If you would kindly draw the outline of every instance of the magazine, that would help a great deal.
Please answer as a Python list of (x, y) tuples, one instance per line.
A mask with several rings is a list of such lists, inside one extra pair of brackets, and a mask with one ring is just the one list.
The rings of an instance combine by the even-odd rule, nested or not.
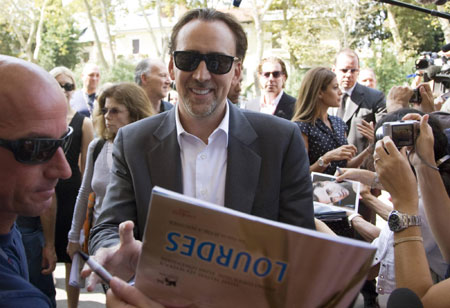
[(172, 307), (206, 307), (210, 308), (267, 307), (347, 307), (357, 295), (365, 279), (375, 252), (375, 247), (365, 242), (326, 234), (250, 215), (182, 195), (159, 187), (154, 187), (152, 194), (141, 254), (136, 273), (136, 286), (145, 294), (164, 305)]
[(360, 183), (356, 181), (346, 180), (340, 182), (336, 182), (336, 177), (326, 174), (312, 172), (311, 174), (313, 187), (314, 207), (315, 214), (327, 212), (336, 212), (340, 211), (353, 212), (357, 213), (358, 209), (360, 193)]

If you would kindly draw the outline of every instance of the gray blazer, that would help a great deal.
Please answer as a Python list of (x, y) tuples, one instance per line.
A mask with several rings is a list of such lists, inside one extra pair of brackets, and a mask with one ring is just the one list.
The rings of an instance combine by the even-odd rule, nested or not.
[(343, 119), (346, 123), (349, 129), (348, 136), (348, 142), (355, 145), (357, 148), (359, 153), (367, 147), (368, 143), (367, 139), (361, 135), (357, 128), (356, 124), (361, 122), (361, 118), (368, 122), (373, 122), (374, 124), (386, 113), (386, 103), (384, 94), (380, 91), (372, 89), (357, 83), (350, 98), (346, 102), (346, 107)]
[[(312, 190), (309, 168), (309, 159), (298, 126), (288, 121), (268, 115), (247, 111), (243, 111), (229, 103), (230, 112), (229, 127), (229, 137), (225, 194), (225, 205), (232, 209), (262, 217), (308, 228), (314, 229)], [(135, 239), (142, 239), (147, 218), (147, 213), (152, 187), (156, 185), (178, 192), (183, 193), (181, 158), (176, 130), (175, 113), (177, 109), (173, 108), (167, 112), (141, 120), (120, 129), (115, 140), (111, 181), (109, 185), (97, 224), (91, 231), (90, 244), (90, 252), (94, 253), (98, 248), (110, 246), (119, 242), (118, 225), (125, 220), (135, 221)]]

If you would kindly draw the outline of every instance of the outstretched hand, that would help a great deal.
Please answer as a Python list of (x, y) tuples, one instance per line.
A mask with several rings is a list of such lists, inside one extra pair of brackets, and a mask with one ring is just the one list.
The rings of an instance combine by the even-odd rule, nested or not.
[[(111, 274), (127, 281), (131, 279), (135, 274), (136, 269), (142, 246), (142, 241), (135, 240), (133, 232), (134, 224), (132, 221), (125, 221), (119, 225), (120, 244), (106, 248), (100, 248), (93, 257), (96, 261), (107, 269)], [(101, 282), (101, 278), (96, 275), (86, 264), (81, 272), (81, 276), (85, 278), (89, 276), (87, 289), (89, 292), (93, 291), (97, 283)]]

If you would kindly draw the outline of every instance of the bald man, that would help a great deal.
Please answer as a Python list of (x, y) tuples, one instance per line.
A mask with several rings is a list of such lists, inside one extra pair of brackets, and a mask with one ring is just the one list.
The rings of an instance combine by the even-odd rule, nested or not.
[(17, 216), (39, 216), (50, 208), (58, 179), (70, 178), (71, 170), (66, 160), (63, 149), (70, 144), (71, 132), (66, 123), (67, 106), (65, 97), (57, 81), (44, 70), (36, 65), (9, 56), (0, 56), (0, 107), (2, 111), (0, 115), (0, 307), (50, 307), (50, 300), (28, 281), (28, 271), (23, 244), (15, 223)]
[(87, 117), (91, 116), (94, 106), (94, 102), (96, 97), (96, 93), (100, 82), (100, 69), (96, 64), (92, 63), (86, 63), (83, 69), (82, 76), (83, 88), (74, 92), (70, 103), (73, 109)]
[(161, 60), (155, 59), (144, 59), (137, 64), (135, 71), (135, 82), (144, 89), (151, 102), (155, 112), (160, 113), (170, 109), (174, 106), (168, 102), (163, 100), (171, 89), (170, 87), (171, 81), (167, 67)]

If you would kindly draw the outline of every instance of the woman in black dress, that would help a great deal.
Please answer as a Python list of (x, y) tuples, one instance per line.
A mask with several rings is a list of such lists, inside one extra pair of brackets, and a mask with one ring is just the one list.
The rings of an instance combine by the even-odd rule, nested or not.
[[(346, 133), (347, 127), (345, 123), (341, 118), (329, 115), (327, 110), (331, 107), (340, 107), (342, 93), (340, 89), (335, 75), (330, 69), (323, 67), (317, 67), (309, 70), (304, 77), (300, 88), (294, 111), (293, 121), (297, 123), (302, 133), (308, 153), (310, 161), (310, 171), (312, 171), (334, 175), (337, 167), (359, 167), (364, 160), (370, 153), (369, 147), (355, 157), (357, 149), (354, 145), (348, 144)], [(367, 137), (373, 139), (373, 129), (372, 132), (367, 133)]]
[(58, 262), (64, 262), (66, 271), (65, 277), (68, 302), (68, 307), (78, 307), (79, 289), (69, 285), (69, 281), (71, 265), (71, 259), (66, 252), (67, 242), (67, 235), (70, 229), (72, 220), (75, 202), (81, 182), (82, 177), (80, 170), (84, 170), (88, 145), (93, 138), (93, 128), (92, 121), (79, 113), (74, 111), (70, 105), (70, 100), (75, 88), (75, 83), (73, 75), (71, 71), (65, 67), (57, 67), (50, 71), (60, 85), (65, 94), (67, 101), (67, 124), (73, 128), (73, 135), (72, 142), (69, 149), (66, 154), (67, 159), (71, 168), (72, 174), (71, 178), (59, 181), (56, 187), (56, 194), (57, 210), (55, 232), (55, 248)]

